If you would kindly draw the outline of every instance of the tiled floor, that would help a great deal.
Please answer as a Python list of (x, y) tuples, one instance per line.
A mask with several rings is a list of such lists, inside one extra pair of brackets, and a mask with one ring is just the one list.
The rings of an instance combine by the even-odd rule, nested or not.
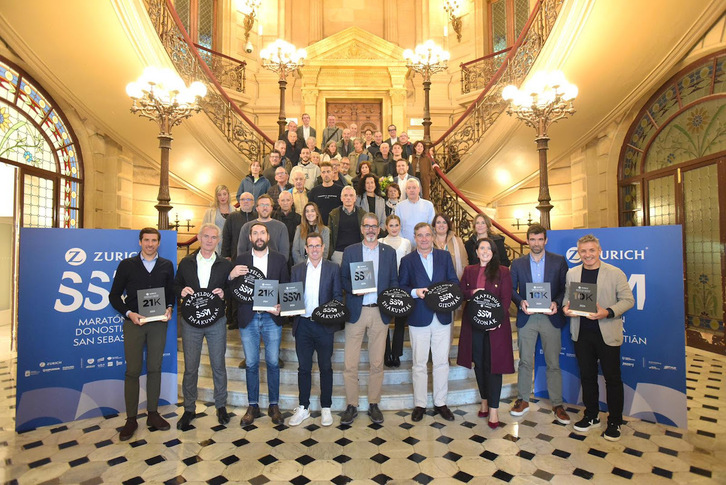
[[(726, 408), (726, 359), (688, 349), (688, 431), (630, 419), (619, 442), (607, 442), (594, 432), (584, 437), (555, 422), (547, 402), (541, 402), (520, 419), (508, 415), (509, 402), (502, 405), (500, 428), (492, 432), (476, 414), (477, 406), (465, 406), (455, 409), (456, 420), (450, 423), (428, 414), (420, 423), (411, 423), (409, 412), (384, 412), (385, 424), (373, 425), (363, 411), (352, 426), (319, 427), (319, 416), (305, 423), (305, 427), (272, 426), (268, 417), (258, 419), (254, 425), (241, 429), (238, 421), (244, 409), (233, 409), (237, 415), (227, 427), (217, 425), (213, 408), (199, 402), (200, 415), (190, 431), (151, 431), (141, 427), (131, 442), (119, 443), (116, 429), (123, 424), (124, 417), (96, 418), (19, 434), (14, 433), (15, 371), (13, 360), (0, 363), (0, 453), (2, 481), (12, 483), (242, 483), (346, 483), (350, 482), (441, 483), (579, 483), (588, 480), (593, 483), (726, 483), (726, 418), (719, 416)], [(174, 423), (181, 410), (171, 405), (162, 411)], [(574, 407), (568, 408), (573, 418), (579, 411)]]

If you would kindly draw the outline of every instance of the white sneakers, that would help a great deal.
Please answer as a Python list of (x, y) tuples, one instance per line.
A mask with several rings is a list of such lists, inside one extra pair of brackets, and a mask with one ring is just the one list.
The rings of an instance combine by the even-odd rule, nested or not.
[(321, 422), (322, 426), (331, 426), (333, 423), (333, 419), (330, 408), (322, 408), (321, 413)]
[[(288, 425), (291, 426), (297, 426), (301, 424), (310, 417), (310, 411), (303, 406), (299, 406), (295, 408), (293, 416), (290, 419)], [(321, 422), (322, 426), (330, 426), (333, 424), (333, 420), (332, 413), (330, 408), (322, 408), (321, 415)]]
[(310, 417), (310, 411), (303, 406), (298, 406), (295, 410), (293, 415), (288, 422), (289, 426), (299, 426), (302, 422)]

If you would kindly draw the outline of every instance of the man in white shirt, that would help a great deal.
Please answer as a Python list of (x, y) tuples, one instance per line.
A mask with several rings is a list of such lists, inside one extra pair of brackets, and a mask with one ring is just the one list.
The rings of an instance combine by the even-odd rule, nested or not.
[(430, 201), (420, 198), (421, 188), (420, 182), (414, 178), (409, 178), (406, 183), (405, 190), (407, 199), (400, 202), (396, 205), (396, 214), (401, 220), (401, 236), (410, 240), (414, 248), (416, 244), (414, 236), (414, 227), (420, 222), (431, 223), (435, 216), (435, 210), (433, 205)]
[[(406, 187), (408, 180), (414, 180), (418, 181), (418, 178), (412, 176), (408, 174), (409, 168), (409, 162), (405, 159), (399, 159), (396, 163), (396, 169), (397, 175), (394, 179), (394, 182), (400, 187)], [(401, 201), (407, 199), (407, 192), (404, 190), (401, 196)]]

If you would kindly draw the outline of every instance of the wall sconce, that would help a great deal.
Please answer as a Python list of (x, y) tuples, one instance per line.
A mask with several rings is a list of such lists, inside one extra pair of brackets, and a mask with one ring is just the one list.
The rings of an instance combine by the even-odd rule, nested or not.
[[(513, 214), (516, 222), (512, 225), (514, 226), (519, 230), (521, 226), (525, 224), (520, 222), (523, 217), (523, 212), (520, 210), (515, 210)], [(529, 211), (527, 215), (528, 217), (526, 223), (526, 227), (529, 227), (532, 223), (536, 222), (532, 220), (531, 214)]]
[(239, 0), (239, 10), (243, 13), (244, 17), (243, 23), (245, 40), (245, 52), (249, 54), (253, 52), (253, 45), (249, 39), (250, 33), (253, 28), (258, 8), (259, 8), (262, 0)]
[(462, 35), (462, 16), (460, 11), (461, 9), (461, 2), (464, 0), (444, 0), (443, 7), (449, 18), (453, 29), (457, 35), (457, 39), (460, 43)]

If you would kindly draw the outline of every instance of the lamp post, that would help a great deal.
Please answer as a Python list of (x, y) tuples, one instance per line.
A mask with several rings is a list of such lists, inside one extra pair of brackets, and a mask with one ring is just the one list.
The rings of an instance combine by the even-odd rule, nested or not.
[(198, 101), (205, 96), (207, 91), (206, 86), (200, 82), (193, 82), (188, 88), (177, 73), (170, 69), (161, 69), (153, 67), (148, 67), (137, 81), (129, 83), (126, 88), (127, 93), (133, 100), (131, 112), (157, 122), (161, 131), (158, 136), (161, 155), (160, 182), (156, 208), (158, 212), (158, 229), (162, 230), (169, 229), (169, 211), (173, 208), (170, 204), (169, 185), (169, 155), (173, 138), (171, 134), (172, 128), (202, 109)]
[(260, 53), (263, 67), (269, 70), (279, 74), (280, 104), (280, 108), (278, 120), (279, 130), (278, 137), (284, 133), (286, 124), (285, 107), (285, 91), (287, 83), (286, 78), (289, 73), (303, 66), (303, 62), (307, 55), (305, 49), (296, 49), (295, 46), (281, 39), (277, 40), (264, 49)]
[(436, 45), (431, 39), (421, 44), (419, 44), (414, 51), (410, 49), (405, 50), (403, 54), (404, 58), (407, 62), (407, 67), (412, 70), (421, 74), (423, 78), (424, 100), (424, 142), (427, 147), (430, 145), (431, 141), (430, 131), (431, 121), (429, 100), (431, 81), (431, 75), (447, 69), (447, 62), (450, 57), (449, 52)]
[(550, 212), (552, 208), (548, 180), (547, 154), (549, 138), (547, 134), (548, 127), (553, 123), (574, 114), (573, 101), (578, 93), (577, 87), (566, 80), (564, 75), (560, 70), (550, 72), (538, 72), (520, 89), (513, 85), (506, 86), (502, 92), (503, 99), (510, 102), (507, 112), (510, 116), (515, 116), (529, 126), (533, 127), (537, 133), (535, 140), (539, 154), (540, 189), (537, 208), (540, 212), (540, 222), (545, 228), (550, 229)]

